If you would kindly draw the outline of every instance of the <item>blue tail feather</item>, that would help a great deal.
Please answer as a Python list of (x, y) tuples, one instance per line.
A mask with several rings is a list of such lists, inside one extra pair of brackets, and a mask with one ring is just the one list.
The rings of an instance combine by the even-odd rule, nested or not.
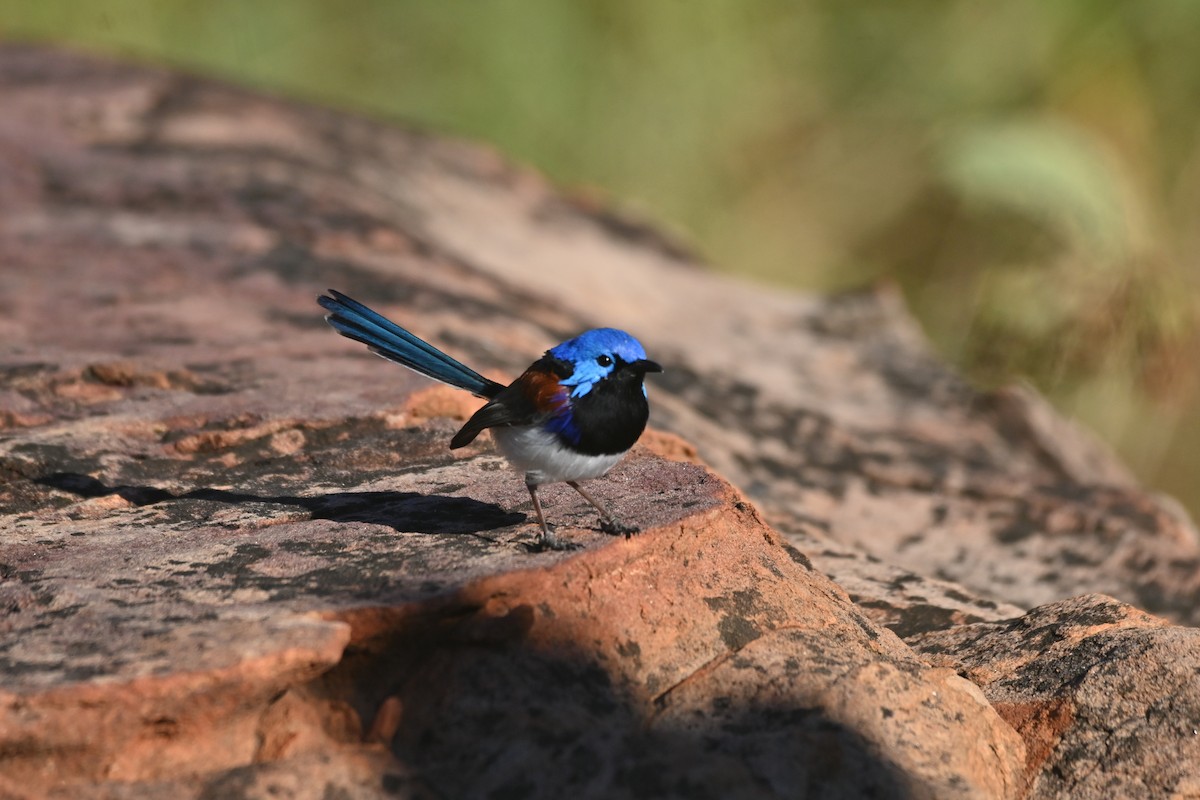
[(488, 399), (495, 397), (504, 387), (488, 379), (396, 324), (364, 305), (334, 290), (330, 290), (328, 295), (318, 296), (318, 303), (330, 313), (324, 319), (342, 335), (367, 345), (372, 352), (424, 375)]

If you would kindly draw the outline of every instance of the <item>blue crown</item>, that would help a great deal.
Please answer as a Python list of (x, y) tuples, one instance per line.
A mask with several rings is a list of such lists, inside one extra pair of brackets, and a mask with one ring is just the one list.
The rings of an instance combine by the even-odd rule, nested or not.
[(572, 387), (571, 395), (577, 397), (587, 394), (595, 384), (613, 371), (617, 362), (632, 363), (646, 358), (646, 352), (638, 340), (624, 331), (612, 328), (600, 328), (590, 330), (560, 344), (548, 351), (548, 355), (571, 364), (574, 370), (570, 376), (561, 380), (562, 385)]

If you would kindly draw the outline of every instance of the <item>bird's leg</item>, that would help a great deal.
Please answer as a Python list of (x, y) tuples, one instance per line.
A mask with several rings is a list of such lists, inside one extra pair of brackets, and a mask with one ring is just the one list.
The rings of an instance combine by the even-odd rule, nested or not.
[(611, 535), (623, 535), (628, 539), (634, 533), (639, 532), (640, 528), (636, 526), (626, 524), (616, 519), (604, 505), (590, 495), (575, 481), (566, 481), (566, 483), (574, 489), (598, 511), (601, 517), (601, 530)]
[(537, 492), (537, 484), (527, 481), (526, 485), (531, 497), (536, 516), (540, 527), (540, 535), (534, 547), (535, 551), (554, 550), (565, 550), (578, 549), (580, 545), (560, 540), (554, 532), (553, 526), (546, 522)]

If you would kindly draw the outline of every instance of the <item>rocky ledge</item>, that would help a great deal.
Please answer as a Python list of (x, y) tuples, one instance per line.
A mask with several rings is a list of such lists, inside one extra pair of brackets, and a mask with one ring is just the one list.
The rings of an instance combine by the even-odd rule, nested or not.
[[(895, 294), (885, 287), (831, 298), (772, 291), (714, 275), (654, 229), (561, 192), (483, 148), (272, 99), (177, 74), (34, 48), (0, 47), (0, 651), (0, 796), (17, 798), (496, 797), (1185, 797), (1200, 794), (1200, 642), (1200, 537), (1173, 503), (1143, 491), (1105, 450), (1025, 389), (978, 394), (934, 358)], [(645, 530), (629, 540), (601, 534), (593, 514), (566, 488), (547, 489), (549, 512), (581, 551), (534, 554), (528, 495), (486, 441), (452, 454), (445, 443), (477, 402), (380, 361), (325, 328), (314, 296), (331, 286), (361, 297), (501, 381), (578, 329), (605, 324), (631, 329), (669, 370), (651, 381), (654, 431), (595, 491)]]

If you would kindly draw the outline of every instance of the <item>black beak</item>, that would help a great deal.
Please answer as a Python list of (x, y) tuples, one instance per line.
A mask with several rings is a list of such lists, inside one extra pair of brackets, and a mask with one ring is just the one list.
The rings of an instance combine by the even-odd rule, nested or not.
[(635, 372), (643, 374), (650, 373), (659, 373), (663, 372), (662, 366), (652, 360), (644, 359), (639, 359), (628, 364), (627, 367)]

